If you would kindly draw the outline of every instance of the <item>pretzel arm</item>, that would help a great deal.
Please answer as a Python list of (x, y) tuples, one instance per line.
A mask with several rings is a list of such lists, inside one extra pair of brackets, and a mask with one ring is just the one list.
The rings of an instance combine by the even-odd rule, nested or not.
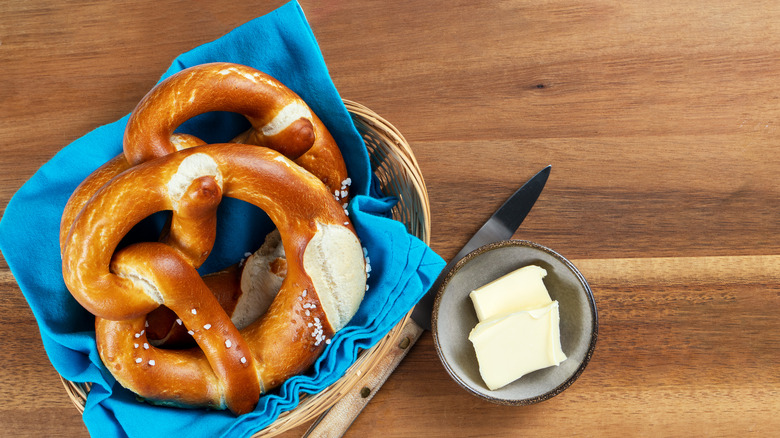
[[(149, 345), (142, 318), (125, 325), (100, 324), (96, 326), (101, 355), (107, 366), (112, 367), (116, 378), (125, 386), (132, 387), (137, 394), (154, 400), (160, 397), (160, 381), (168, 388), (173, 388), (170, 383), (160, 379), (159, 375), (178, 375), (176, 385), (172, 390), (179, 391), (175, 402), (192, 405), (208, 400), (205, 405), (224, 409), (226, 407), (238, 414), (252, 411), (261, 391), (253, 356), (248, 345), (193, 267), (171, 247), (158, 243), (138, 243), (117, 252), (112, 265), (112, 270), (120, 273), (128, 270), (158, 291), (163, 298), (163, 303), (177, 314), (199, 345), (201, 353), (188, 352), (183, 354), (174, 350), (162, 350)], [(217, 383), (205, 387), (197, 382)], [(223, 389), (216, 392), (213, 387)], [(184, 371), (179, 369), (184, 363)]]
[(330, 193), (341, 192), (342, 182), (347, 179), (347, 170), (337, 144), (322, 122), (298, 95), (267, 74), (243, 65), (227, 63), (210, 63), (189, 68), (173, 75), (161, 82), (142, 99), (130, 117), (124, 140), (124, 150), (129, 163), (136, 164), (174, 152), (176, 148), (170, 141), (171, 134), (184, 122), (197, 115), (212, 111), (227, 111), (242, 114), (251, 122), (253, 128), (235, 138), (236, 142), (263, 146), (276, 150), (291, 159), (300, 161), (300, 165), (323, 181), (330, 188)]

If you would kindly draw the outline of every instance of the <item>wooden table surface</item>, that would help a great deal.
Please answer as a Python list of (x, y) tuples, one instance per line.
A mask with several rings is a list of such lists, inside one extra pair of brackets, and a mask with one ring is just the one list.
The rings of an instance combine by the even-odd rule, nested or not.
[[(516, 236), (546, 245), (574, 261), (591, 284), (599, 308), (599, 340), (593, 359), (579, 380), (557, 398), (529, 407), (501, 407), (470, 396), (449, 378), (437, 358), (429, 332), (422, 338), (347, 433), (349, 437), (378, 436), (777, 436), (780, 425), (780, 323), (780, 182), (780, 4), (775, 1), (730, 2), (569, 0), (551, 1), (303, 1), (302, 5), (342, 97), (361, 102), (391, 121), (408, 139), (423, 171), (432, 209), (432, 248), (448, 260), (518, 185), (548, 163), (554, 167), (546, 189)], [(94, 128), (127, 114), (179, 53), (215, 39), (248, 20), (270, 11), (284, 2), (84, 1), (7, 0), (0, 4), (0, 202), (3, 209), (16, 190), (62, 147)], [(83, 436), (88, 433), (45, 355), (34, 319), (4, 260), (0, 264), (0, 436)], [(285, 435), (301, 436), (305, 426)]]

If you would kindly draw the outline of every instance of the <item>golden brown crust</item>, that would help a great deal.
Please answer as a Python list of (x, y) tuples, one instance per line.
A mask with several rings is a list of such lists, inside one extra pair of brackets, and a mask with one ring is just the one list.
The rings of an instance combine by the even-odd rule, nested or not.
[[(310, 367), (334, 332), (319, 300), (318, 291), (303, 266), (304, 250), (323, 225), (343, 227), (355, 235), (340, 203), (348, 196), (347, 172), (340, 151), (322, 123), (295, 94), (269, 76), (244, 66), (219, 63), (195, 67), (176, 74), (156, 87), (139, 104), (128, 122), (123, 153), (89, 176), (74, 192), (63, 214), (60, 239), (65, 283), (75, 298), (95, 316), (99, 356), (121, 384), (145, 398), (165, 404), (227, 408), (238, 414), (253, 410), (260, 394)], [(287, 258), (275, 266), (287, 272), (280, 291), (267, 314), (239, 332), (227, 316), (237, 302), (240, 271), (237, 267), (202, 279), (196, 270), (207, 258), (215, 239), (217, 205), (225, 195), (257, 205), (266, 212), (278, 228)], [(192, 135), (172, 133), (181, 123), (195, 115), (214, 110), (233, 111), (246, 115), (254, 127), (234, 140), (273, 148), (231, 144), (207, 145)], [(173, 211), (160, 242), (133, 243), (117, 251), (118, 245), (129, 230), (150, 214), (168, 210)], [(163, 338), (173, 344), (194, 338), (197, 348), (170, 350), (151, 345)]]

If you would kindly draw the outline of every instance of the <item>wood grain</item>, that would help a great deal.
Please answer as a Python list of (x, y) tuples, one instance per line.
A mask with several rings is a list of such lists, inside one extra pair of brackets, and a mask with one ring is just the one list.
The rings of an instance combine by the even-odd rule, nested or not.
[(403, 325), (399, 337), (400, 341), (395, 345), (370, 369), (363, 376), (360, 382), (347, 392), (324, 413), (314, 420), (304, 435), (305, 438), (337, 438), (343, 436), (362, 411), (373, 398), (393, 372), (405, 357), (425, 330), (411, 319), (407, 319)]
[[(345, 436), (649, 436), (773, 436), (778, 431), (780, 338), (774, 310), (780, 305), (780, 184), (776, 181), (780, 170), (780, 4), (774, 1), (732, 2), (578, 0), (414, 1), (346, 0), (326, 2), (301, 1), (341, 96), (365, 104), (393, 123), (411, 143), (426, 180), (432, 208), (432, 248), (449, 259), (520, 183), (547, 164), (554, 165), (546, 190), (516, 236), (539, 242), (575, 261), (592, 285), (600, 311), (600, 339), (593, 359), (579, 380), (560, 396), (524, 409), (495, 406), (471, 397), (450, 380), (437, 359), (429, 332), (424, 334)], [(284, 1), (230, 3), (198, 1), (96, 1), (10, 0), (0, 3), (0, 199), (2, 210), (19, 187), (61, 148), (92, 129), (127, 114), (178, 54), (223, 35), (238, 25), (280, 6)], [(32, 314), (3, 260), (0, 264), (0, 358), (1, 436), (84, 436), (87, 432), (47, 359)], [(302, 436), (306, 425), (285, 435)]]

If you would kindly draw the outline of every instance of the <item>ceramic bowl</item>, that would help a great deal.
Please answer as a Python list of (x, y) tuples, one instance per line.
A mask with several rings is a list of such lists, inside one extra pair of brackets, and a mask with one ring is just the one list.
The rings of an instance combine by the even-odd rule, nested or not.
[[(458, 384), (468, 391), (491, 402), (506, 405), (526, 405), (544, 401), (564, 391), (580, 376), (593, 354), (597, 338), (598, 324), (596, 304), (591, 290), (586, 280), (573, 264), (553, 250), (532, 242), (517, 240), (507, 240), (483, 246), (472, 252), (458, 262), (446, 275), (435, 300), (432, 318), (432, 330), (436, 350), (447, 371)], [(481, 377), (475, 351), (467, 336), (479, 321), (469, 295), (471, 291), (517, 269), (532, 264), (540, 266), (548, 272), (544, 282), (552, 299), (559, 301), (561, 345), (567, 359), (559, 365), (532, 372), (497, 390), (489, 390)]]

